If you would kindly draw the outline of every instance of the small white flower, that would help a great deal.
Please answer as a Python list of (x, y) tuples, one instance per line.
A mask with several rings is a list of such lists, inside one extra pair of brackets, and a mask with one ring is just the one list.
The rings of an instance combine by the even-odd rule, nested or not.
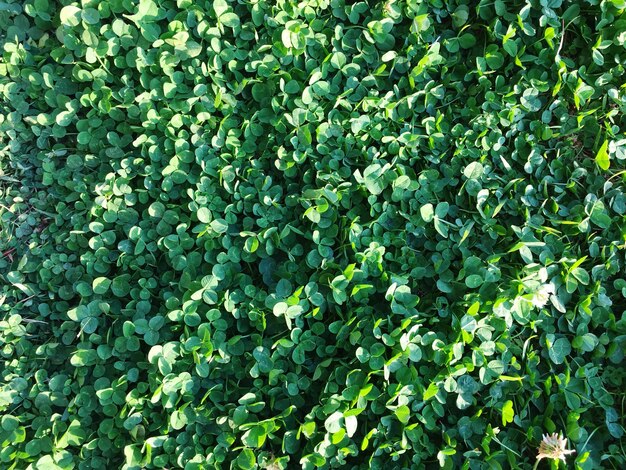
[(550, 298), (550, 296), (554, 294), (554, 286), (551, 284), (543, 284), (534, 294), (532, 300), (533, 305), (538, 308), (542, 308), (546, 305)]
[(539, 452), (537, 458), (539, 460), (546, 458), (556, 460), (561, 460), (565, 463), (566, 456), (575, 452), (575, 450), (570, 450), (566, 449), (567, 445), (567, 438), (565, 438), (561, 435), (556, 433), (550, 434), (552, 435), (544, 434), (539, 447)]

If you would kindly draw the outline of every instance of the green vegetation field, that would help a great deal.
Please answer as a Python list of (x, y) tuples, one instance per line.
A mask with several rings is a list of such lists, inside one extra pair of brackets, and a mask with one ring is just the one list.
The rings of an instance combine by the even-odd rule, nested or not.
[(626, 316), (626, 0), (301, 0), (0, 0), (0, 469), (386, 469), (626, 469)]

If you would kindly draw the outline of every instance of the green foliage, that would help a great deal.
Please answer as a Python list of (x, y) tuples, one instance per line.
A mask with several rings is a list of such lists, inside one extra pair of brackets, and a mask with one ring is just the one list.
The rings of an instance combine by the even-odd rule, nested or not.
[(453, 0), (359, 1), (93, 0), (0, 1), (0, 463), (1, 469), (208, 468), (532, 468), (542, 433), (562, 432), (577, 453), (568, 459), (579, 469), (624, 468), (625, 337), (626, 333), (625, 220), (626, 3), (621, 0)]

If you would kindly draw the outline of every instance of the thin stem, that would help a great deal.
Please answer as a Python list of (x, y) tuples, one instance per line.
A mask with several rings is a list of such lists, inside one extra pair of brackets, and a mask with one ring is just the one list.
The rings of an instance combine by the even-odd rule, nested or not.
[(561, 36), (560, 43), (555, 55), (557, 57), (555, 58), (560, 58), (560, 52), (562, 48), (564, 40), (565, 32), (565, 27), (564, 20), (562, 20), (562, 31)]

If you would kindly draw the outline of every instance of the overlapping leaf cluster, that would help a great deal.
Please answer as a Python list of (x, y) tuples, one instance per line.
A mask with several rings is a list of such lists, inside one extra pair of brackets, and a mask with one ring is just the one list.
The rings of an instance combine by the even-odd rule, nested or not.
[(542, 433), (563, 432), (577, 453), (571, 459), (581, 469), (624, 468), (625, 224), (626, 3), (622, 0), (452, 0), (363, 1), (87, 0), (6, 0), (0, 4), (0, 196), (2, 292), (0, 298), (0, 467), (13, 469), (176, 468), (531, 468)]

